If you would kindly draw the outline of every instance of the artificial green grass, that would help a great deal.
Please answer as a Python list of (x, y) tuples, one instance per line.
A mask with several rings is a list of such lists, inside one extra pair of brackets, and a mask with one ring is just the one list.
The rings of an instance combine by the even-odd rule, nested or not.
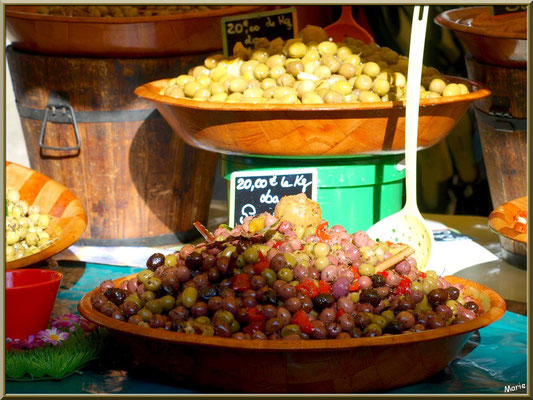
[(76, 331), (70, 333), (70, 337), (60, 345), (54, 346), (50, 345), (24, 350), (7, 350), (6, 355), (5, 366), (6, 378), (9, 380), (32, 380), (55, 379), (62, 379), (75, 373), (81, 373), (81, 368), (91, 361), (97, 358), (104, 344), (104, 340), (107, 334), (106, 328), (100, 328), (86, 335), (85, 331), (79, 327), (76, 327)]

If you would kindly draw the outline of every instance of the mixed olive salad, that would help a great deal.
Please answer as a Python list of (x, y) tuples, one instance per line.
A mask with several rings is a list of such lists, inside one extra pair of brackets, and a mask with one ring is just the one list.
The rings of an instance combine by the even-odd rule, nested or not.
[(7, 188), (6, 193), (6, 261), (8, 262), (28, 256), (39, 252), (53, 243), (55, 239), (51, 237), (47, 230), (50, 223), (50, 216), (46, 214), (42, 214), (39, 206), (35, 205), (29, 206), (27, 202), (20, 199), (20, 195), (18, 191), (11, 188)]
[(375, 242), (363, 230), (350, 234), (340, 225), (329, 227), (327, 222), (322, 220), (316, 225), (303, 226), (279, 217), (278, 207), (274, 216), (268, 213), (247, 218), (233, 229), (222, 225), (212, 234), (206, 231), (207, 242), (193, 246), (187, 243), (178, 253), (164, 255), (156, 252), (147, 261), (146, 268), (131, 279), (123, 280), (117, 288), (112, 280), (104, 280), (91, 299), (92, 306), (109, 317), (141, 326), (199, 335), (241, 339), (339, 339), (422, 331), (462, 323), (475, 318), (490, 306), (460, 285), (453, 286), (433, 271), (418, 271), (415, 258), (407, 257), (382, 272), (380, 265), (400, 253), (407, 246), (385, 242)]
[[(161, 89), (160, 94), (176, 98), (187, 98), (200, 101), (235, 103), (304, 104), (375, 102), (405, 99), (408, 59), (387, 47), (379, 47), (376, 43), (365, 44), (359, 40), (347, 38), (341, 43), (332, 42), (323, 28), (308, 26), (300, 32), (299, 37), (286, 41), (279, 38), (272, 41), (262, 39), (256, 41), (254, 50), (246, 49), (239, 43), (235, 46), (232, 57), (226, 57), (220, 54), (207, 57), (204, 63), (169, 81), (167, 87)], [(444, 96), (456, 96), (469, 93), (468, 86), (449, 82), (434, 68), (423, 67), (421, 98), (438, 98)]]

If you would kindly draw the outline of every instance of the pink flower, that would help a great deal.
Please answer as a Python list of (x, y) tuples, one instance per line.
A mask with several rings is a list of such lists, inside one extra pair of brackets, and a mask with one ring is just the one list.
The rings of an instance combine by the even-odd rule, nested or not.
[(75, 323), (76, 324), (79, 324), (80, 318), (81, 317), (75, 314), (66, 314), (52, 319), (50, 323), (51, 328), (52, 327), (58, 328), (65, 327), (73, 327)]
[(98, 327), (98, 325), (88, 320), (82, 318), (79, 322), (79, 326), (86, 332), (91, 332), (97, 329)]
[(62, 343), (62, 341), (67, 340), (69, 336), (69, 333), (60, 331), (55, 327), (43, 330), (38, 333), (37, 338), (41, 340), (46, 343), (50, 343), (55, 346)]
[(43, 345), (43, 342), (34, 336), (35, 335), (30, 335), (24, 344), (26, 348), (30, 349), (32, 348), (39, 347)]

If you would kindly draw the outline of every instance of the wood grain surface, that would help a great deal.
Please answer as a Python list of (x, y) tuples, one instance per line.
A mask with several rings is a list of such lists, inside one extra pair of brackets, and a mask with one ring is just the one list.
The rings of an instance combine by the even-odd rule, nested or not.
[(7, 269), (15, 269), (30, 265), (44, 260), (62, 251), (78, 240), (86, 229), (87, 223), (87, 217), (81, 203), (69, 189), (48, 177), (36, 171), (14, 163), (6, 162), (6, 187), (19, 191), (20, 199), (25, 201), (30, 205), (39, 205), (42, 214), (47, 214), (51, 216), (50, 224), (47, 230), (50, 234), (51, 239), (58, 238), (52, 245), (35, 254), (5, 263)]
[[(455, 358), (473, 331), (489, 325), (503, 316), (506, 308), (504, 300), (495, 292), (479, 284), (449, 275), (446, 280), (453, 284), (462, 284), (468, 288), (474, 288), (489, 296), (491, 308), (474, 320), (462, 324), (416, 333), (336, 340), (303, 340), (285, 341), (239, 340), (230, 338), (208, 337), (142, 327), (110, 318), (92, 308), (90, 298), (99, 288), (87, 293), (78, 304), (78, 309), (84, 317), (109, 329), (115, 341), (134, 357), (134, 363), (157, 372), (171, 384), (180, 385), (193, 385), (200, 390), (209, 388), (235, 392), (264, 393), (289, 392), (324, 393), (374, 392), (414, 383), (429, 377), (443, 368)], [(117, 284), (124, 279), (131, 279), (134, 275), (115, 280)]]
[(526, 32), (520, 32), (504, 31), (499, 27), (483, 27), (469, 26), (464, 20), (473, 19), (481, 13), (488, 13), (488, 7), (465, 7), (446, 11), (440, 14), (435, 18), (435, 22), (440, 25), (454, 31), (457, 36), (465, 45), (470, 53), (478, 60), (485, 63), (510, 67), (526, 67), (527, 63), (527, 36)]
[[(98, 240), (102, 241), (146, 238), (147, 244), (153, 237), (168, 236), (173, 244), (180, 241), (170, 236), (181, 232), (191, 232), (192, 223), (197, 220), (206, 223), (218, 155), (190, 147), (176, 135), (151, 103), (134, 95), (133, 91), (140, 83), (154, 77), (173, 76), (202, 61), (206, 55), (129, 59), (64, 57), (35, 55), (10, 48), (7, 53), (17, 105), (40, 110), (45, 109), (51, 92), (66, 92), (75, 111), (99, 113), (148, 112), (148, 116), (113, 122), (78, 122), (81, 144), (80, 151), (61, 151), (41, 149), (39, 145), (39, 134), (42, 124), (42, 120), (22, 117), (21, 122), (31, 167), (44, 173), (70, 188), (81, 201), (89, 216), (89, 226), (82, 240)], [(44, 144), (54, 146), (72, 146), (76, 143), (72, 124), (47, 123)]]
[[(188, 144), (207, 150), (228, 154), (246, 154), (290, 156), (338, 156), (403, 152), (405, 128), (405, 102), (320, 104), (316, 105), (240, 104), (204, 102), (187, 99), (178, 99), (158, 94), (161, 88), (166, 87), (168, 80), (158, 80), (138, 87), (134, 92), (139, 96), (154, 101), (161, 113), (170, 125)], [(466, 83), (473, 92), (465, 95), (421, 100), (418, 146), (431, 147), (446, 136), (473, 101), (488, 96), (490, 91), (474, 82), (459, 78), (448, 78), (453, 81)]]
[(221, 17), (260, 11), (266, 7), (257, 6), (234, 6), (213, 10), (158, 16), (112, 18), (90, 17), (74, 17), (36, 14), (36, 6), (6, 6), (6, 27), (8, 39), (19, 49), (44, 54), (119, 57), (143, 57), (177, 55), (182, 55), (214, 51), (222, 49)]

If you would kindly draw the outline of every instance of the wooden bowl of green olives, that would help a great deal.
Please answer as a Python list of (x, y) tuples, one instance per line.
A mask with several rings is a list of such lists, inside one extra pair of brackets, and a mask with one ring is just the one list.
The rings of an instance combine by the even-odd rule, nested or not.
[[(160, 94), (168, 85), (169, 78), (145, 84), (137, 88), (135, 92), (139, 96), (153, 101), (163, 116), (174, 130), (187, 144), (206, 150), (225, 154), (324, 157), (373, 154), (400, 153), (404, 151), (405, 124), (405, 101), (391, 101), (321, 104), (270, 104), (222, 103), (172, 97)], [(420, 99), (420, 109), (418, 143), (419, 147), (426, 148), (436, 144), (448, 134), (471, 104), (476, 100), (490, 95), (490, 90), (477, 83), (466, 79), (448, 77), (450, 82), (467, 86), (471, 93), (447, 97)]]
[(87, 225), (87, 216), (80, 202), (73, 193), (64, 186), (48, 177), (29, 168), (10, 162), (6, 162), (6, 186), (7, 190), (6, 207), (6, 269), (15, 269), (38, 263), (64, 250), (78, 240), (84, 232)]
[(220, 24), (221, 18), (225, 16), (259, 11), (265, 7), (258, 6), (229, 6), (225, 7), (207, 6), (110, 6), (101, 5), (97, 6), (6, 6), (6, 27), (8, 39), (19, 49), (43, 54), (115, 57), (152, 57), (206, 53), (222, 49), (222, 42)]
[[(132, 357), (133, 366), (152, 371), (157, 371), (158, 376), (175, 385), (191, 386), (196, 389), (213, 391), (257, 393), (344, 393), (381, 391), (418, 382), (429, 377), (442, 369), (455, 358), (473, 332), (494, 322), (503, 316), (506, 307), (503, 299), (497, 293), (477, 283), (449, 275), (446, 280), (454, 286), (461, 284), (475, 297), (484, 298), (485, 311), (474, 319), (464, 323), (418, 332), (410, 332), (402, 334), (327, 340), (252, 340), (190, 334), (134, 324), (105, 315), (93, 306), (92, 299), (102, 288), (97, 288), (86, 294), (78, 305), (78, 309), (85, 318), (109, 329), (112, 338), (124, 354)], [(136, 277), (132, 275), (113, 281), (107, 281), (118, 288), (122, 282)]]

